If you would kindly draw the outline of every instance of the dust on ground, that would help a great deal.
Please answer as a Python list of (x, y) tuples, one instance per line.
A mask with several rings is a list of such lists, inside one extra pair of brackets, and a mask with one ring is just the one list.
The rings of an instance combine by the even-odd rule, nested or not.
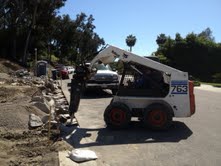
[[(59, 165), (58, 158), (58, 151), (65, 150), (70, 150), (74, 147), (72, 147), (64, 141), (57, 141), (49, 140), (47, 136), (47, 131), (39, 130), (35, 129), (33, 130), (29, 130), (29, 124), (28, 126), (30, 112), (42, 117), (46, 114), (35, 107), (31, 106), (30, 102), (33, 95), (41, 93), (39, 88), (34, 86), (29, 86), (25, 85), (19, 86), (14, 86), (10, 84), (10, 76), (4, 73), (0, 73), (0, 78), (6, 82), (0, 85), (0, 166), (27, 166), (50, 165), (54, 166)], [(14, 70), (10, 65), (15, 65), (10, 62), (9, 69), (8, 70), (5, 66), (4, 70), (7, 71)], [(1, 67), (2, 65), (1, 60), (0, 65)]]
[(8, 60), (4, 59), (1, 59), (0, 57), (0, 73), (7, 73), (8, 74), (12, 72), (17, 70), (22, 69), (22, 66), (19, 65)]
[(34, 131), (14, 130), (9, 130), (1, 129), (0, 132), (0, 165), (3, 166), (24, 166), (37, 165), (35, 166), (42, 165), (49, 165), (54, 166), (59, 165), (58, 156), (58, 151), (63, 150), (70, 150), (70, 147), (63, 142), (61, 141), (56, 142), (48, 141), (47, 134), (42, 132), (33, 130)]

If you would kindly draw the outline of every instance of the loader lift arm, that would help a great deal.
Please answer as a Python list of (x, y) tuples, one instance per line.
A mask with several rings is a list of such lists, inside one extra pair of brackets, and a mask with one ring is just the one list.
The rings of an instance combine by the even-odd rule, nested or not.
[(125, 51), (119, 48), (109, 45), (106, 49), (102, 50), (91, 62), (89, 69), (91, 71), (93, 66), (97, 61), (101, 61), (103, 64), (107, 64), (113, 62), (117, 59), (126, 63), (133, 62), (137, 63), (141, 65), (146, 66), (153, 69), (167, 73), (172, 75), (173, 74), (182, 75), (182, 77), (184, 76), (188, 77), (188, 73), (184, 72), (168, 66), (152, 60), (147, 58), (142, 57), (138, 55), (134, 54), (130, 52)]

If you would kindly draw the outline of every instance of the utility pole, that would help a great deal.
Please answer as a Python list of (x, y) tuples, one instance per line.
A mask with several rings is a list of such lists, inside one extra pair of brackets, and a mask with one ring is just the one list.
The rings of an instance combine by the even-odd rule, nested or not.
[(35, 58), (34, 62), (35, 60), (34, 65), (34, 74), (37, 75), (36, 71), (37, 73), (37, 68), (36, 70), (37, 66), (37, 48), (33, 49), (35, 50)]

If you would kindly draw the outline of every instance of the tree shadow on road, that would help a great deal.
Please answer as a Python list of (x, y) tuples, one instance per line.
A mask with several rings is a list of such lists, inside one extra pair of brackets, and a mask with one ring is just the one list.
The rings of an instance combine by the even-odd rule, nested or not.
[[(97, 89), (90, 89), (86, 90), (83, 94), (82, 92), (81, 99), (89, 99), (104, 98), (109, 98), (113, 97), (112, 93), (111, 92), (107, 90)], [(69, 91), (72, 89), (68, 89)]]
[(192, 134), (192, 131), (182, 122), (174, 121), (173, 124), (169, 130), (165, 131), (153, 131), (142, 127), (140, 123), (136, 122), (133, 122), (130, 126), (130, 128), (122, 130), (113, 130), (106, 128), (86, 128), (74, 127), (71, 131), (71, 128), (69, 133), (65, 133), (70, 137), (66, 137), (66, 141), (71, 144), (74, 148), (81, 148), (95, 146), (115, 145), (126, 144), (137, 144), (148, 143), (171, 142), (178, 142), (182, 140), (188, 139)]

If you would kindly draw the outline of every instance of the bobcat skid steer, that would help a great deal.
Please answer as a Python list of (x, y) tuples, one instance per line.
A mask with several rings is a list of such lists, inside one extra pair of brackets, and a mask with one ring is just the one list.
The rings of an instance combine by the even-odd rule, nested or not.
[(71, 103), (69, 111), (73, 113), (77, 111), (80, 98), (80, 90), (84, 82), (92, 76), (94, 72), (94, 66), (98, 63), (102, 63), (105, 65), (117, 61), (123, 65), (123, 69), (119, 79), (120, 79), (119, 89), (104, 112), (104, 120), (107, 126), (108, 127), (117, 129), (128, 127), (132, 117), (136, 117), (146, 126), (152, 129), (159, 130), (166, 129), (171, 125), (173, 117), (189, 117), (195, 113), (195, 102), (193, 82), (188, 80), (188, 73), (176, 69), (147, 58), (136, 55), (113, 46), (109, 46), (98, 53), (96, 57), (90, 62), (90, 66), (85, 67), (81, 66), (77, 68), (74, 78), (72, 80), (72, 85), (71, 96)]

